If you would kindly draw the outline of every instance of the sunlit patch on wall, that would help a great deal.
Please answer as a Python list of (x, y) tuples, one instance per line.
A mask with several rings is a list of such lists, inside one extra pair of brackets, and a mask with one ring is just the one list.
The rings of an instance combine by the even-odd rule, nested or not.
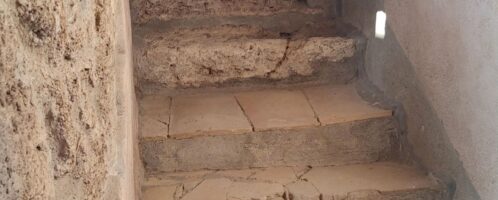
[(376, 14), (375, 34), (375, 37), (378, 38), (383, 39), (385, 38), (386, 26), (386, 21), (387, 17), (385, 12), (383, 11), (378, 11)]

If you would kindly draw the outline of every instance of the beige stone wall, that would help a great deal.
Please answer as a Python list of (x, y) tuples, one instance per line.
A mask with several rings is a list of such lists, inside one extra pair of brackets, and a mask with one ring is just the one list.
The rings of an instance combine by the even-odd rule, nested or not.
[(56, 0), (8, 0), (0, 2), (0, 199), (122, 199), (121, 190), (126, 187), (121, 177), (130, 170), (123, 164), (123, 145), (130, 143), (119, 131), (117, 122), (121, 104), (117, 107), (117, 97), (121, 86), (116, 84), (118, 79), (115, 58), (115, 21), (116, 1), (102, 0), (89, 1), (69, 0), (60, 1)]

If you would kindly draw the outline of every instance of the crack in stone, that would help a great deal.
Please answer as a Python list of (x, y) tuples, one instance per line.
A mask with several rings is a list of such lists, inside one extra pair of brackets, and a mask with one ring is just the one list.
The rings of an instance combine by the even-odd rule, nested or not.
[(305, 171), (299, 175), (295, 172), (298, 180), (302, 180), (307, 181), (301, 178), (303, 177), (303, 176), (310, 172), (313, 168), (311, 166), (307, 166)]
[(282, 57), (277, 63), (274, 69), (269, 72), (266, 73), (265, 77), (270, 77), (272, 74), (277, 72), (278, 70), (288, 58), (288, 56), (290, 52), (290, 48), (291, 38), (287, 38), (285, 50)]
[(319, 118), (315, 108), (314, 107), (312, 103), (311, 103), (309, 98), (307, 94), (302, 90), (300, 90), (305, 97), (312, 110), (313, 111), (315, 120), (320, 124), (318, 125), (323, 125), (323, 124), (320, 120), (320, 118)]
[(253, 132), (255, 132), (255, 127), (253, 123), (250, 119), (248, 115), (245, 110), (241, 104), (239, 100), (235, 95), (234, 97), (239, 107), (242, 111), (245, 117), (251, 126), (252, 133)]
[[(182, 193), (182, 194), (179, 199), (181, 199), (190, 193), (194, 191), (195, 191), (196, 188), (200, 185), (206, 180), (204, 176), (203, 178), (202, 176), (201, 181), (198, 182), (200, 183), (198, 183), (193, 187), (189, 190), (185, 190), (185, 188)], [(184, 187), (184, 185), (186, 184), (182, 183), (181, 186)]]
[(167, 125), (168, 129), (167, 138), (170, 138), (170, 131), (171, 127), (172, 113), (173, 99), (172, 97), (168, 97), (170, 101), (169, 102), (169, 106), (168, 104), (169, 108), (168, 119), (168, 123)]

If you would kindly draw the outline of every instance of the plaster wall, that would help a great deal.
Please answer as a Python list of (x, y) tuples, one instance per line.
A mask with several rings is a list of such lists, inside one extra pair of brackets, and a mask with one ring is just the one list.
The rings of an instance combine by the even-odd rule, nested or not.
[[(393, 100), (401, 103), (405, 113), (406, 133), (414, 154), (424, 166), (438, 175), (444, 177), (454, 183), (455, 199), (481, 199), (492, 200), (498, 198), (498, 87), (498, 2), (491, 0), (476, 1), (458, 0), (401, 1), (397, 0), (371, 1), (352, 0), (345, 3), (346, 18), (362, 29), (369, 39), (366, 57), (364, 75)], [(386, 39), (374, 39), (374, 27), (376, 10), (383, 10), (387, 13), (388, 27)]]
[[(134, 87), (133, 63), (132, 36), (132, 32), (129, 1), (118, 1), (116, 9), (116, 50), (115, 65), (117, 68), (117, 94), (118, 132), (122, 137), (118, 138), (115, 145), (118, 148), (116, 156), (118, 159), (122, 159), (122, 162), (117, 162), (115, 168), (118, 169), (116, 175), (121, 178), (120, 182), (123, 186), (121, 191), (121, 195), (116, 195), (125, 200), (129, 200), (140, 199), (141, 195), (140, 181), (143, 180), (143, 168), (140, 159), (138, 143), (138, 105), (136, 98)], [(108, 199), (112, 199), (115, 197), (109, 197)]]

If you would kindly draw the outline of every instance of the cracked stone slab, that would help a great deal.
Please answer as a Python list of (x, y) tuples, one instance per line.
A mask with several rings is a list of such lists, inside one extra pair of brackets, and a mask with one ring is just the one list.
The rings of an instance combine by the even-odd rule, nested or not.
[(418, 190), (423, 189), (427, 189), (429, 195), (434, 195), (430, 192), (438, 187), (437, 183), (424, 173), (412, 167), (388, 162), (379, 163), (331, 167), (316, 167), (302, 177), (314, 185), (322, 194), (325, 199), (345, 198), (355, 192), (369, 190), (378, 191), (382, 193), (386, 192)]
[(222, 200), (226, 199), (229, 189), (233, 182), (231, 180), (224, 178), (220, 178), (218, 179), (211, 179), (205, 180), (190, 192), (185, 195), (182, 199), (183, 200)]
[(297, 181), (297, 182), (289, 184), (284, 187), (286, 187), (290, 197), (290, 199), (295, 200), (320, 200), (320, 193), (311, 183), (304, 181)]
[(392, 116), (392, 110), (384, 110), (370, 105), (358, 95), (353, 85), (341, 85), (337, 86), (324, 86), (309, 88), (304, 90), (312, 106), (317, 114), (319, 119), (322, 124), (332, 124), (363, 120), (372, 118), (387, 117)]
[(311, 170), (313, 168), (310, 166), (295, 166), (297, 167), (292, 167), (294, 171), (294, 172), (298, 178), (300, 178), (305, 174)]
[(253, 175), (250, 177), (253, 179), (264, 181), (273, 182), (282, 184), (286, 184), (295, 181), (297, 178), (296, 174), (295, 174), (293, 169), (290, 167), (276, 167), (274, 168), (267, 168), (263, 170), (257, 172)]
[(140, 119), (140, 128), (141, 136), (145, 138), (156, 137), (166, 137), (168, 133), (169, 129), (170, 113), (170, 108), (171, 98), (167, 96), (157, 95), (151, 95), (149, 96), (145, 96), (140, 102), (141, 114)]
[(207, 96), (193, 96), (173, 97), (172, 107), (171, 128), (169, 135), (173, 138), (182, 139), (197, 136), (217, 135), (231, 133), (239, 133), (250, 132), (252, 131), (252, 127), (234, 97), (230, 95), (211, 95)]
[(281, 184), (271, 183), (249, 182), (234, 182), (230, 187), (227, 196), (229, 200), (263, 200), (281, 198), (283, 197), (285, 192), (284, 188)]
[[(379, 162), (379, 163), (355, 165), (320, 167), (314, 168), (301, 179), (295, 178), (287, 184), (258, 179), (246, 175), (256, 172), (267, 172), (267, 176), (281, 177), (277, 174), (283, 167), (269, 168), (214, 171), (210, 172), (200, 180), (193, 182), (188, 178), (200, 176), (198, 172), (187, 172), (166, 174), (161, 177), (174, 177), (179, 180), (185, 180), (174, 185), (148, 187), (144, 189), (145, 200), (154, 200), (161, 195), (163, 200), (172, 198), (187, 200), (219, 200), (282, 200), (286, 199), (297, 200), (353, 200), (394, 199), (417, 200), (421, 199), (428, 200), (438, 200), (445, 199), (446, 190), (434, 180), (415, 168), (390, 162)], [(238, 178), (233, 179), (234, 175)]]
[(176, 200), (175, 197), (177, 194), (178, 189), (179, 185), (173, 185), (171, 186), (165, 186), (149, 187), (144, 190), (143, 195), (143, 200)]
[(294, 128), (315, 126), (319, 125), (314, 113), (305, 95), (301, 91), (297, 90), (292, 91), (288, 90), (263, 90), (265, 91), (260, 91), (241, 93), (236, 94), (236, 97), (249, 119), (252, 123), (256, 131), (276, 129), (285, 129)]
[(318, 70), (324, 68), (331, 68), (331, 78), (336, 79), (343, 77), (349, 80), (355, 75), (355, 67), (345, 66), (336, 66), (335, 64), (354, 56), (356, 51), (356, 43), (354, 39), (333, 36), (327, 37), (321, 36), (295, 39), (281, 38), (279, 33), (269, 32), (258, 28), (243, 26), (223, 26), (217, 27), (179, 30), (159, 35), (151, 35), (145, 39), (143, 47), (136, 49), (137, 76), (141, 84), (155, 84), (166, 88), (185, 87), (198, 87), (203, 85), (218, 84), (236, 80), (264, 79), (269, 80), (281, 80), (292, 77), (308, 77)]
[(243, 200), (261, 200), (274, 199), (283, 197), (285, 191), (282, 185), (273, 183), (249, 182), (235, 182), (230, 180), (226, 178), (217, 178), (213, 179), (206, 179), (191, 191), (186, 194), (181, 200), (222, 200), (229, 199), (236, 200), (234, 199)]

